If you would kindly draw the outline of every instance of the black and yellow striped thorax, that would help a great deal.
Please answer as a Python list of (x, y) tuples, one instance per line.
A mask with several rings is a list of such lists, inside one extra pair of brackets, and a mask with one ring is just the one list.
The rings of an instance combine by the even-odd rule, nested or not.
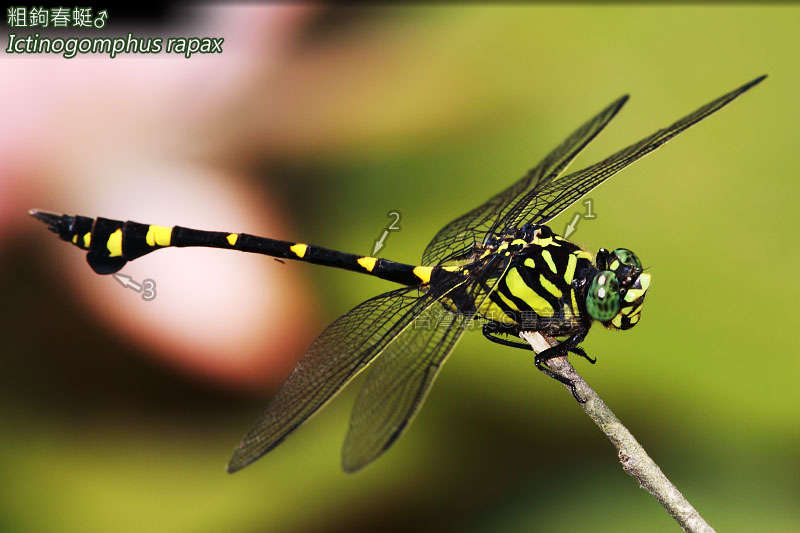
[(574, 244), (557, 235), (549, 234), (546, 238), (534, 237), (529, 241), (518, 239), (502, 244), (494, 253), (506, 253), (500, 248), (507, 248), (514, 256), (506, 272), (479, 312), (488, 319), (553, 335), (567, 334), (587, 320), (581, 280), (585, 280), (596, 271), (592, 262), (592, 255)]

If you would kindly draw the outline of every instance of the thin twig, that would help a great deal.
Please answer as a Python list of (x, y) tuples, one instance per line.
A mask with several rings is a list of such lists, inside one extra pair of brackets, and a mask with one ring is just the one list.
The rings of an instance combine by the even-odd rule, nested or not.
[[(574, 369), (567, 357), (558, 357), (549, 360), (547, 364), (555, 372), (573, 381), (579, 396), (587, 401), (580, 406), (602, 431), (617, 450), (619, 459), (624, 471), (637, 479), (641, 487), (645, 489), (660, 503), (686, 532), (714, 533), (714, 529), (709, 525), (683, 495), (669, 480), (633, 436), (595, 392)], [(539, 353), (553, 345), (555, 341), (536, 332), (521, 332), (520, 337), (531, 345), (535, 352)]]

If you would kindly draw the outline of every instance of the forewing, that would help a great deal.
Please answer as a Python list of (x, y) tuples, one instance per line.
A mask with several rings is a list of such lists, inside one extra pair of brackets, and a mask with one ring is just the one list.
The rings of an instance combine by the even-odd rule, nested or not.
[(503, 228), (516, 228), (525, 223), (540, 224), (546, 223), (610, 177), (635, 161), (658, 148), (681, 132), (717, 111), (767, 77), (761, 76), (703, 106), (669, 126), (618, 152), (600, 162), (540, 187), (536, 187), (524, 195), (506, 214), (498, 225)]
[(380, 295), (364, 302), (333, 322), (313, 343), (271, 401), (265, 412), (254, 427), (248, 432), (234, 452), (228, 466), (228, 472), (234, 472), (248, 465), (276, 446), (289, 434), (327, 402), (353, 377), (360, 371), (418, 315), (437, 301), (426, 293), (421, 295), (416, 287), (407, 287)]
[(608, 123), (629, 98), (625, 95), (616, 100), (579, 128), (522, 178), (478, 207), (450, 222), (437, 233), (423, 252), (422, 265), (436, 265), (467, 254), (475, 243), (481, 243), (486, 234), (514, 203), (516, 199), (532, 188), (540, 187), (557, 177), (576, 156)]
[[(371, 367), (353, 408), (349, 430), (342, 450), (342, 464), (345, 471), (354, 472), (371, 462), (392, 445), (408, 426), (426, 398), (441, 367), (475, 315), (474, 311), (455, 313), (449, 312), (442, 304), (427, 307), (412, 324), (391, 343)], [(494, 272), (488, 283), (474, 283), (463, 292), (475, 302), (478, 309), (508, 267), (509, 261), (507, 257), (503, 257), (492, 267)]]

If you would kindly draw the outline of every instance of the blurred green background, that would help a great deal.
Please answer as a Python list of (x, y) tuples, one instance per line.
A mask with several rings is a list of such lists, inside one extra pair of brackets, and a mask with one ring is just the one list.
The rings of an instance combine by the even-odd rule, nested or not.
[[(572, 167), (592, 163), (760, 74), (771, 76), (755, 89), (591, 193), (597, 220), (581, 222), (573, 239), (589, 250), (627, 246), (652, 268), (654, 280), (640, 326), (622, 334), (594, 328), (583, 346), (599, 360), (595, 367), (576, 360), (576, 366), (704, 517), (720, 531), (797, 531), (800, 527), (800, 416), (798, 412), (798, 287), (796, 134), (800, 11), (796, 6), (587, 5), (318, 10), (301, 29), (287, 58), (267, 82), (286, 105), (269, 115), (269, 151), (256, 143), (242, 148), (245, 170), (247, 187), (284, 208), (291, 237), (355, 253), (367, 253), (394, 209), (402, 213), (401, 232), (391, 234), (381, 256), (412, 263), (438, 228), (518, 178), (583, 121), (624, 92), (632, 100)], [(494, 345), (473, 331), (459, 344), (411, 429), (389, 452), (356, 476), (341, 473), (338, 456), (358, 382), (272, 453), (233, 477), (223, 472), (231, 450), (268, 401), (270, 390), (253, 393), (177, 371), (143, 355), (144, 349), (93, 315), (41, 251), (53, 238), (31, 220), (1, 242), (0, 263), (4, 349), (0, 376), (1, 475), (0, 531), (180, 531), (195, 532), (435, 530), (500, 531), (671, 531), (677, 525), (618, 465), (614, 451), (566, 391), (534, 369), (531, 354)], [(302, 269), (320, 316), (311, 333), (364, 299), (390, 288), (388, 283), (349, 273), (298, 264), (283, 265), (242, 254), (236, 261), (260, 262), (264, 269)], [(561, 233), (578, 204), (552, 224)], [(232, 107), (228, 120), (245, 120), (246, 112)], [(57, 252), (74, 255), (64, 244)]]

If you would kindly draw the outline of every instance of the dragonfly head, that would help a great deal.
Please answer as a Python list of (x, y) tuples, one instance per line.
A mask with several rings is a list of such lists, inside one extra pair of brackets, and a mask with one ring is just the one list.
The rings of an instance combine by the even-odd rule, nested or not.
[(639, 322), (645, 296), (651, 281), (651, 275), (644, 271), (639, 260), (631, 250), (618, 248), (610, 252), (604, 249), (598, 251), (596, 262), (598, 270), (591, 282), (586, 297), (586, 310), (592, 318), (601, 322), (607, 327), (624, 330), (632, 328)]

